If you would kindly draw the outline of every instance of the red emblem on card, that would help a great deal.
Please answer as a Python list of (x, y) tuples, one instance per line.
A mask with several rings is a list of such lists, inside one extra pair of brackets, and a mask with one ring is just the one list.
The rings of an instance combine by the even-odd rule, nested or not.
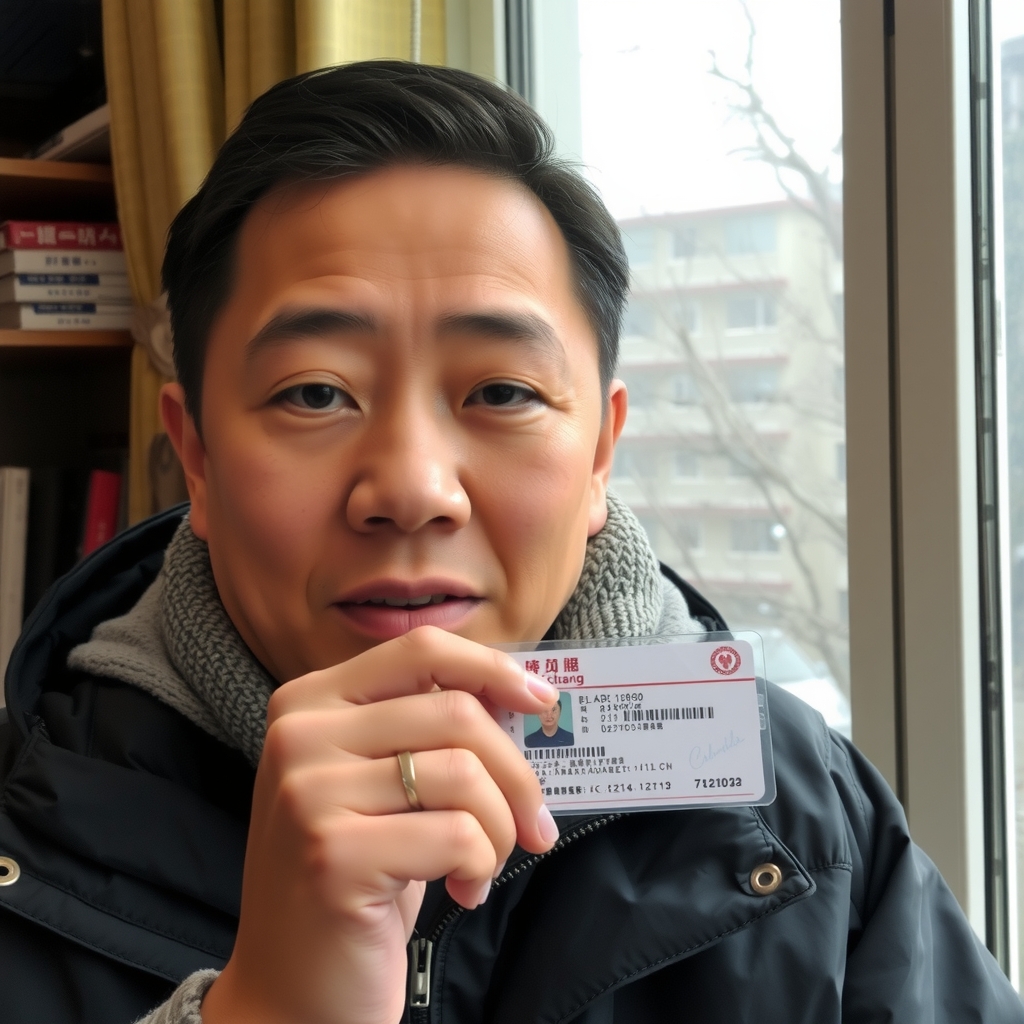
[(732, 675), (737, 671), (741, 663), (740, 654), (731, 646), (722, 646), (715, 649), (710, 658), (711, 668), (720, 675)]

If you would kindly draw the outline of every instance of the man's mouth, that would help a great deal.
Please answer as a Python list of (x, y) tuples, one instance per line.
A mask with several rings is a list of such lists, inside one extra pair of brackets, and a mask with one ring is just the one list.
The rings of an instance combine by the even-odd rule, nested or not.
[(423, 625), (430, 625), (453, 631), (461, 626), (483, 601), (468, 588), (460, 583), (437, 581), (433, 584), (404, 584), (397, 581), (389, 581), (363, 587), (336, 602), (334, 606), (350, 625), (360, 632), (379, 640), (391, 639)]

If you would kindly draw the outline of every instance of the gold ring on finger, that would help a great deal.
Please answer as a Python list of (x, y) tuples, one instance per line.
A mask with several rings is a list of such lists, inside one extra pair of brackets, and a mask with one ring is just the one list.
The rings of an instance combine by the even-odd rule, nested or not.
[(424, 809), (416, 788), (416, 775), (412, 755), (408, 750), (396, 755), (399, 766), (402, 781), (411, 810), (420, 811)]

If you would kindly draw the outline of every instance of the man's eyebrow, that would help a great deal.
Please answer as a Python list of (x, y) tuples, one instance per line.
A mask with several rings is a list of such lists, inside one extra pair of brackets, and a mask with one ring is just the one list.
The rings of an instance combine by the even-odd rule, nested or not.
[(484, 311), (448, 314), (440, 318), (439, 326), (442, 333), (464, 333), (500, 340), (522, 341), (538, 343), (540, 347), (547, 348), (554, 353), (564, 356), (564, 350), (554, 329), (543, 317), (531, 313), (502, 311)]
[(327, 308), (306, 308), (278, 314), (259, 330), (246, 346), (246, 358), (251, 358), (261, 349), (295, 339), (356, 332), (375, 332), (378, 324), (370, 317), (350, 311)]

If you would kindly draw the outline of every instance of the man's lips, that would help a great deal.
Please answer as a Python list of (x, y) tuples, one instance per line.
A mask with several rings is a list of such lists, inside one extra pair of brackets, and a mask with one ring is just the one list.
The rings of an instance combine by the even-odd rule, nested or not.
[(392, 579), (375, 581), (359, 587), (345, 595), (333, 604), (350, 624), (363, 633), (381, 640), (392, 639), (424, 624), (454, 631), (483, 601), (467, 584), (451, 579), (433, 578), (411, 582)]

